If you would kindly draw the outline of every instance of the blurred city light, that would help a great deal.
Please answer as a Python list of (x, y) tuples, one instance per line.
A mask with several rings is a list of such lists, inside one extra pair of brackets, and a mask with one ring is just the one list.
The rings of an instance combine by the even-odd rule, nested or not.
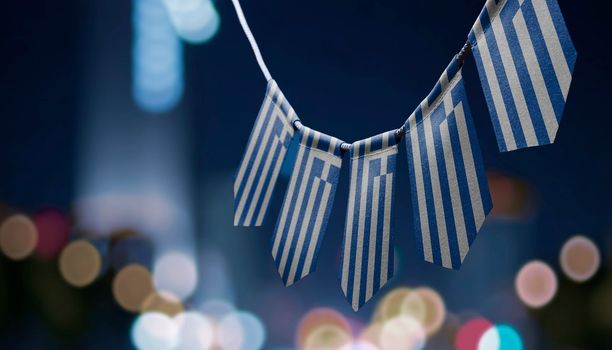
[(350, 332), (340, 326), (331, 324), (325, 324), (314, 329), (308, 334), (303, 346), (298, 348), (305, 350), (332, 350), (339, 349), (350, 344), (353, 340)]
[(142, 308), (143, 304), (147, 297), (154, 293), (153, 281), (149, 271), (143, 266), (136, 264), (130, 264), (117, 273), (113, 281), (112, 289), (114, 297), (118, 304), (126, 310), (133, 312), (140, 312)]
[(175, 349), (179, 342), (179, 328), (173, 319), (161, 313), (149, 312), (151, 313), (145, 313), (136, 318), (132, 327), (131, 336), (133, 345), (140, 350), (170, 350)]
[(144, 300), (140, 309), (141, 312), (157, 312), (165, 314), (172, 317), (177, 315), (184, 311), (184, 307), (179, 298), (168, 292), (159, 292), (155, 291), (148, 295)]
[(213, 345), (214, 339), (214, 326), (211, 320), (204, 316), (196, 312), (186, 312), (178, 314), (175, 318), (175, 321), (178, 326), (179, 331), (179, 341), (178, 348), (182, 350), (195, 350), (208, 349)]
[(239, 350), (246, 345), (246, 332), (241, 323), (235, 316), (234, 312), (222, 318), (218, 323), (217, 328), (217, 342), (220, 347), (225, 350)]
[(156, 288), (161, 291), (167, 291), (172, 293), (182, 300), (185, 300), (191, 296), (195, 290), (198, 278), (196, 266), (193, 257), (182, 252), (176, 251), (172, 251), (164, 254), (154, 263), (153, 275)]
[(533, 213), (534, 209), (534, 196), (529, 185), (523, 181), (513, 177), (495, 171), (491, 171), (486, 173), (493, 204), (492, 215), (497, 218), (517, 220), (527, 217)]
[(366, 341), (361, 340), (357, 340), (359, 341), (352, 342), (339, 349), (342, 350), (379, 350), (379, 348), (371, 343)]
[(422, 319), (419, 319), (426, 332), (427, 336), (431, 336), (437, 332), (444, 322), (446, 314), (445, 304), (441, 296), (434, 290), (430, 288), (416, 288), (415, 293), (420, 296), (420, 299), (424, 305), (425, 312)]
[(208, 41), (217, 33), (220, 23), (219, 15), (211, 0), (162, 0), (167, 8), (173, 25), (177, 34), (184, 40), (191, 43), (202, 43)]
[(496, 325), (496, 326), (489, 328), (482, 336), (478, 344), (478, 350), (523, 350), (523, 344), (521, 338), (514, 328), (508, 325)]
[(6, 256), (13, 260), (21, 260), (26, 258), (33, 252), (36, 247), (38, 239), (38, 233), (35, 225), (27, 216), (20, 214), (16, 214), (6, 218), (0, 226), (0, 248)]
[(426, 341), (426, 331), (418, 321), (408, 315), (401, 315), (386, 321), (385, 322), (381, 330), (379, 343), (382, 350), (403, 350), (407, 349), (414, 350), (419, 350), (424, 348)]
[(567, 277), (576, 282), (585, 282), (592, 278), (597, 271), (601, 263), (601, 259), (599, 251), (596, 245), (589, 238), (582, 236), (574, 236), (563, 245), (560, 256), (560, 263), (563, 271), (567, 276)]
[(462, 325), (459, 329), (456, 335), (455, 340), (455, 350), (474, 350), (478, 349), (479, 343), (483, 335), (494, 326), (492, 323), (486, 319), (482, 318), (477, 318), (469, 321)]
[(33, 217), (33, 221), (37, 228), (38, 234), (38, 240), (36, 248), (36, 255), (43, 258), (51, 258), (56, 256), (68, 242), (70, 231), (70, 221), (62, 212), (56, 209), (46, 209), (36, 213)]
[(523, 266), (516, 276), (515, 283), (516, 292), (523, 303), (532, 308), (539, 308), (544, 306), (552, 300), (557, 292), (558, 284), (556, 276), (551, 268), (546, 264), (540, 261), (532, 261)]
[(96, 247), (88, 241), (83, 239), (79, 239), (68, 244), (61, 253), (59, 261), (59, 269), (64, 279), (70, 284), (76, 287), (84, 287), (92, 283), (101, 273), (103, 266), (103, 257)]
[[(374, 321), (382, 321), (390, 319), (401, 314), (402, 312), (402, 306), (406, 300), (410, 298), (413, 294), (412, 289), (404, 287), (396, 288), (392, 290), (383, 297), (376, 306), (376, 310), (374, 316)], [(410, 306), (414, 308), (414, 305)]]
[(335, 310), (330, 308), (317, 308), (308, 312), (300, 321), (297, 329), (296, 342), (298, 348), (304, 347), (309, 336), (321, 327), (333, 326), (341, 330), (341, 333), (346, 334), (350, 334), (350, 325), (344, 316)]
[[(219, 324), (219, 338), (222, 339), (221, 344), (225, 349), (256, 350), (261, 349), (266, 339), (266, 333), (264, 325), (258, 317), (251, 313), (240, 311), (242, 312), (236, 312), (226, 315)], [(231, 340), (228, 340), (234, 332), (235, 332), (241, 336)], [(234, 347), (239, 344), (241, 346)]]
[(147, 111), (156, 113), (168, 111), (178, 103), (183, 93), (184, 86), (183, 67), (183, 47), (175, 32), (166, 8), (161, 0), (133, 0), (133, 19), (134, 37), (133, 52), (133, 95), (136, 102), (141, 108)]

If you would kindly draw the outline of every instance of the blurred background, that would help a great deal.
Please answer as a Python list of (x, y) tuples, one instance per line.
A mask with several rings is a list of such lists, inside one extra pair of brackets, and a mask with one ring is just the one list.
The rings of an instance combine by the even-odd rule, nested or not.
[[(414, 241), (405, 150), (400, 151), (394, 212), (396, 277), (356, 314), (342, 296), (336, 276), (348, 193), (348, 171), (344, 168), (316, 273), (292, 287), (285, 289), (271, 258), (269, 242), (287, 179), (277, 188), (267, 224), (260, 228), (233, 228), (232, 180), (267, 87), (229, 0), (65, 0), (5, 3), (1, 12), (0, 204), (0, 349), (17, 349), (609, 349), (612, 342), (612, 173), (609, 101), (612, 53), (608, 41), (612, 28), (600, 2), (558, 0), (579, 55), (561, 128), (554, 145), (499, 154), (473, 60), (468, 59), (463, 71), (495, 205), (460, 271), (448, 271), (418, 260)], [(345, 140), (358, 140), (399, 126), (431, 89), (453, 55), (459, 51), (484, 1), (298, 1), (258, 0), (242, 4), (272, 74), (305, 124)]]

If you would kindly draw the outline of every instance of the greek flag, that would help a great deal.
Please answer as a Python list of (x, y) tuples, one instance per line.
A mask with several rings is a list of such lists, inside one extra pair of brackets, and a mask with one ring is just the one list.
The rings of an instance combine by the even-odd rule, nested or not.
[(509, 151), (521, 148), (553, 143), (559, 126), (571, 81), (577, 54), (573, 45), (556, 0), (488, 0), (484, 8), (469, 34), (469, 38), (477, 65), (481, 81), (493, 123), (500, 151)]
[(272, 254), (279, 272), (286, 286), (291, 285), (315, 270), (316, 260), (331, 211), (342, 162), (341, 141), (306, 127), (300, 129), (300, 141), (292, 174), (281, 211), (272, 240)]
[(413, 211), (417, 248), (425, 260), (448, 268), (458, 269), (463, 261), (479, 229), (492, 206), (476, 133), (471, 118), (462, 78), (460, 66), (455, 58), (443, 74), (433, 90), (408, 119), (405, 125), (407, 154), (409, 165)]
[(234, 182), (234, 226), (261, 226), (268, 210), (271, 197), (290, 143), (294, 135), (294, 131), (292, 123), (298, 119), (293, 109), (285, 98), (274, 80), (270, 80), (267, 89), (266, 95), (253, 129), (244, 155)]
[(364, 304), (392, 277), (394, 264), (392, 238), (391, 216), (396, 158), (398, 150), (395, 130), (353, 143), (351, 150), (350, 189), (341, 262), (340, 277), (342, 290), (356, 312)]

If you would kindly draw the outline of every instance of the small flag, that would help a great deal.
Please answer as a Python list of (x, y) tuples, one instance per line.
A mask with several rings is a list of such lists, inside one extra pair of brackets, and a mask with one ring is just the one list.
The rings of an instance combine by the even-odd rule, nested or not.
[(394, 260), (393, 255), (391, 217), (396, 160), (398, 150), (395, 131), (390, 131), (352, 144), (351, 152), (350, 189), (341, 262), (340, 277), (342, 290), (355, 311), (368, 301), (393, 275)]
[(315, 270), (317, 255), (324, 235), (331, 211), (340, 171), (342, 161), (341, 140), (326, 135), (304, 126), (300, 131), (300, 141), (292, 174), (281, 211), (272, 240), (272, 254), (280, 274), (286, 286), (291, 285)]
[(277, 181), (281, 167), (294, 134), (293, 122), (299, 119), (274, 80), (270, 80), (267, 89), (266, 95), (253, 129), (244, 155), (234, 182), (234, 226), (261, 226), (266, 215), (274, 187)]
[(433, 90), (408, 119), (405, 125), (407, 154), (409, 164), (415, 233), (418, 250), (425, 260), (448, 268), (459, 269), (479, 229), (492, 206), (476, 133), (473, 125), (462, 79), (461, 68), (455, 58), (443, 74)]
[(577, 55), (556, 0), (488, 0), (472, 29), (469, 36), (484, 92), (489, 108), (500, 151), (509, 151), (526, 147), (549, 144), (554, 142), (565, 104)]

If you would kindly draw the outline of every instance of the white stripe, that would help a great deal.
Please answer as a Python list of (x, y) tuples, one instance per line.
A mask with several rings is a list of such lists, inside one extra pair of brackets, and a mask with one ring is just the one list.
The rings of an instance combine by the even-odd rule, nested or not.
[(420, 223), (424, 256), (425, 260), (429, 262), (433, 262), (433, 257), (431, 243), (431, 238), (429, 228), (428, 212), (427, 207), (422, 170), (423, 165), (420, 154), (420, 144), (418, 138), (418, 126), (416, 122), (415, 114), (409, 118), (409, 127), (411, 143), (415, 179)]
[(388, 274), (389, 254), (390, 244), (390, 226), (391, 222), (390, 218), (391, 214), (391, 204), (393, 185), (393, 174), (386, 174), (386, 182), (384, 208), (384, 213), (383, 234), (381, 256), (381, 270), (380, 281), (379, 286), (382, 287), (387, 281), (389, 277)]
[(551, 58), (551, 59), (555, 73), (565, 100), (567, 99), (567, 95), (571, 82), (572, 77), (570, 69), (564, 53), (549, 10), (545, 0), (533, 0), (533, 4), (536, 16), (542, 32), (546, 47)]
[(438, 231), (438, 235), (441, 257), (443, 266), (448, 268), (452, 267), (446, 227), (445, 216), (439, 180), (439, 175), (435, 150), (434, 140), (431, 123), (431, 118), (425, 118), (423, 121), (423, 125), (425, 134), (426, 148), (429, 166), (435, 212), (436, 222)]
[(519, 44), (526, 61), (526, 65), (536, 96), (541, 113), (543, 117), (549, 140), (554, 140), (558, 127), (558, 123), (542, 73), (533, 44), (530, 38), (529, 32), (521, 9), (519, 9), (513, 20), (514, 27), (517, 33)]
[[(249, 142), (249, 143), (244, 156), (243, 161), (239, 169), (236, 179), (234, 183), (234, 194), (236, 195), (243, 180), (244, 175), (254, 149), (256, 141), (260, 133), (258, 132), (256, 135), (255, 133), (250, 137), (253, 142)], [(259, 131), (265, 119), (265, 117), (268, 113), (270, 107), (274, 105), (270, 96), (272, 96), (276, 91), (277, 87), (278, 87), (276, 83), (272, 82), (272, 84), (264, 99), (264, 102), (260, 112), (253, 129), (255, 131)]]
[(476, 36), (481, 38), (476, 45), (480, 53), (482, 64), (494, 104), (494, 107), (499, 121), (502, 132), (505, 145), (507, 150), (513, 150), (517, 148), (515, 139), (512, 132), (512, 128), (510, 124), (508, 115), (497, 78), (496, 73), (495, 73), (486, 38), (482, 30), (480, 19), (477, 19), (473, 29)]
[(313, 228), (313, 233), (306, 257), (301, 276), (302, 277), (306, 276), (309, 272), (313, 262), (314, 254), (321, 232), (321, 228), (327, 206), (332, 204), (328, 202), (330, 197), (332, 186), (331, 184), (323, 180), (317, 179), (320, 182), (324, 184), (324, 188), (323, 193), (321, 200), (321, 204), (318, 211), (314, 229)]
[[(451, 198), (453, 214), (456, 230), (460, 256), (460, 260), (463, 261), (469, 249), (466, 228), (464, 220), (460, 189), (459, 187), (453, 152), (453, 145), (450, 137), (448, 125), (448, 117), (440, 125), (440, 130), (444, 152), (448, 183)], [(448, 110), (445, 102), (445, 108), (447, 116), (452, 112), (452, 102), (450, 102), (450, 107)], [(451, 100), (450, 95), (449, 95), (447, 100)]]
[[(367, 277), (365, 298), (366, 302), (373, 294), (374, 271), (376, 258), (376, 234), (378, 230), (378, 206), (380, 198), (380, 176), (373, 177), (372, 190), (372, 205), (370, 213), (370, 224), (369, 249), (368, 256)], [(382, 165), (381, 167), (381, 174), (382, 172)]]
[(493, 21), (491, 25), (497, 44), (497, 47), (500, 53), (503, 68), (506, 75), (521, 126), (521, 129), (525, 137), (525, 140), (528, 146), (536, 146), (538, 142), (528, 108), (525, 99), (524, 93), (521, 86), (513, 56), (510, 50), (505, 31), (502, 23), (499, 19)]
[[(363, 251), (364, 235), (366, 211), (367, 197), (369, 170), (369, 158), (363, 157), (363, 167), (360, 194), (360, 204), (359, 219), (357, 233), (358, 233), (356, 247), (355, 258), (354, 265), (355, 263), (353, 285), (352, 306), (354, 310), (357, 310), (359, 306), (359, 300), (361, 280), (362, 259)], [(364, 154), (368, 154), (370, 151), (371, 143), (371, 139), (365, 139), (365, 149)]]
[(352, 241), (353, 227), (355, 200), (357, 189), (356, 177), (357, 179), (359, 150), (358, 144), (353, 147), (355, 153), (351, 162), (352, 167), (350, 175), (351, 181), (349, 193), (345, 234), (344, 250), (343, 254), (342, 277), (341, 286), (344, 293), (348, 298), (348, 282), (351, 250)]
[[(273, 181), (270, 181), (269, 185), (266, 190), (259, 214), (256, 221), (256, 226), (262, 226), (263, 222), (274, 188)], [(275, 167), (271, 176), (271, 179), (277, 179), (280, 172), (281, 166), (282, 168), (283, 161), (277, 161)], [(279, 153), (279, 160), (284, 160), (287, 151), (287, 147), (282, 147)]]
[(476, 230), (478, 230), (484, 221), (485, 216), (478, 179), (474, 162), (474, 158), (469, 137), (467, 124), (465, 118), (464, 110), (461, 101), (455, 108), (455, 118), (457, 122), (457, 126), (463, 159), (468, 182), (468, 186), (476, 225)]

